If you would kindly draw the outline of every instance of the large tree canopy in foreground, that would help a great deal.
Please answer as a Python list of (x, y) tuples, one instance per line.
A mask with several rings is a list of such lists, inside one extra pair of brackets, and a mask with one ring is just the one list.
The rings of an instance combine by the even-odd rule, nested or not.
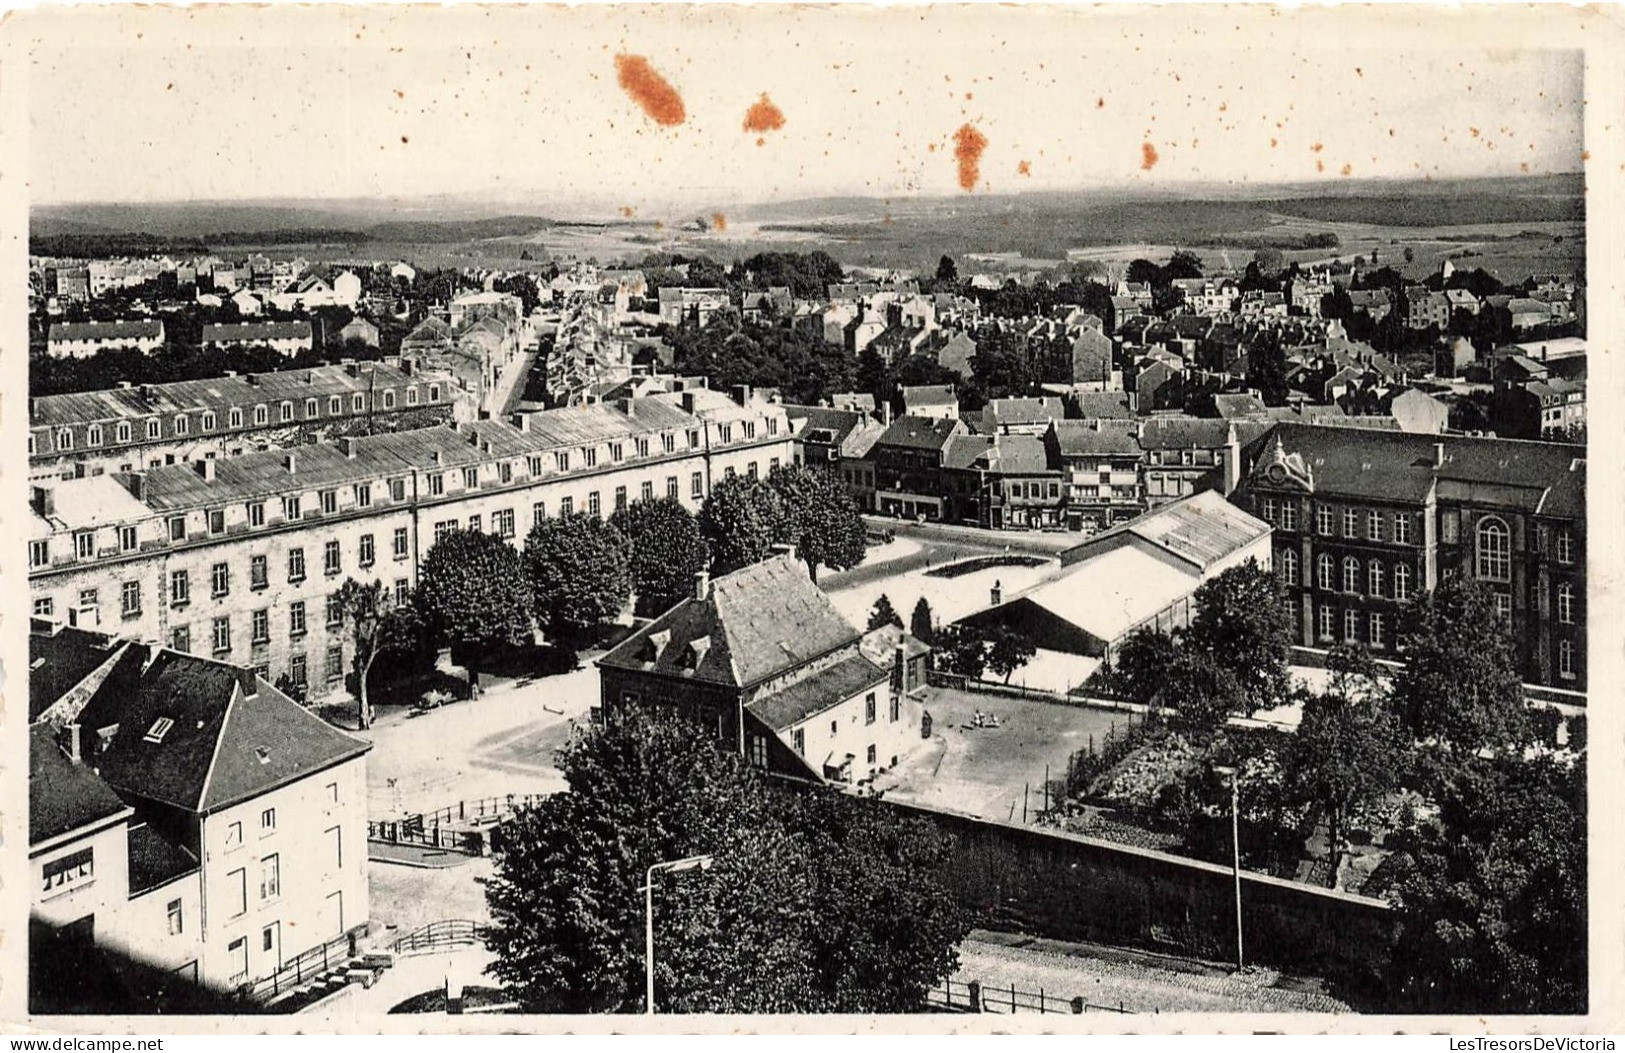
[(736, 755), (720, 751), (686, 719), (622, 711), (578, 735), (559, 755), (569, 789), (520, 814), (506, 828), (507, 840), (487, 893), (495, 922), (488, 943), (498, 957), (490, 971), (509, 985), (529, 1012), (635, 1012), (644, 1009), (643, 880), (651, 864), (704, 854), (716, 859), (710, 870), (655, 875), (656, 1008), (668, 1012), (902, 1012), (918, 1008), (925, 992), (953, 970), (968, 923), (936, 876), (948, 844), (930, 824), (900, 818), (883, 804), (821, 789), (795, 791), (771, 783)]

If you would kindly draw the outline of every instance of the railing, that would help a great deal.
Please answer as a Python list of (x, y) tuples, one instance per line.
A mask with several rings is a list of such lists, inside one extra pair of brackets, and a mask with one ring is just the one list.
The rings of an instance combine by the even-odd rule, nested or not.
[(509, 794), (505, 796), (493, 796), (472, 800), (461, 801), (434, 811), (421, 814), (421, 821), (427, 825), (435, 825), (466, 822), (477, 822), (484, 819), (497, 819), (512, 813), (519, 808), (535, 806), (546, 797), (542, 794)]
[(397, 939), (392, 945), (392, 951), (400, 955), (432, 951), (443, 947), (467, 945), (483, 942), (489, 927), (472, 920), (455, 919), (434, 922)]
[(1087, 1002), (1081, 997), (1066, 998), (1040, 989), (1036, 992), (1021, 991), (1013, 986), (1005, 987), (984, 986), (978, 981), (963, 982), (949, 979), (927, 992), (926, 1003), (930, 1006), (951, 1011), (978, 1013), (1008, 1013), (1029, 1012), (1063, 1014), (1081, 1014), (1087, 1012), (1127, 1013), (1124, 1005), (1111, 1006)]
[(368, 821), (368, 841), (376, 843), (406, 845), (476, 856), (483, 854), (486, 840), (480, 831), (444, 829), (437, 825), (425, 829), (415, 821), (416, 817), (410, 817), (406, 820)]
[(243, 987), (248, 997), (258, 1000), (269, 1000), (331, 970), (348, 965), (356, 953), (356, 932), (348, 932), (301, 953), (270, 976)]

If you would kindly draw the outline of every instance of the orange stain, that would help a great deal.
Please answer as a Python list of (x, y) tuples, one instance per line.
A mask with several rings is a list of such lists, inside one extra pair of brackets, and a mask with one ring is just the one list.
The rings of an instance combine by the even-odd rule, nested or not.
[(1141, 169), (1145, 171), (1151, 171), (1160, 159), (1157, 151), (1153, 144), (1148, 141), (1141, 144), (1142, 148)]
[(615, 64), (619, 86), (633, 101), (637, 102), (647, 116), (661, 126), (669, 127), (682, 124), (686, 118), (686, 110), (681, 96), (672, 85), (653, 68), (645, 57), (623, 53), (615, 56)]
[(1311, 147), (1312, 152), (1317, 153), (1321, 152), (1323, 149), (1323, 143), (1316, 141)]
[[(747, 133), (760, 135), (767, 132), (776, 131), (783, 128), (786, 122), (782, 110), (773, 103), (767, 94), (763, 93), (756, 102), (752, 104), (746, 112), (743, 122), (743, 130)], [(763, 139), (758, 137), (757, 144), (762, 145)]]
[(1473, 138), (1478, 138), (1480, 135), (1480, 129), (1473, 127), (1469, 128), (1470, 133)]
[(718, 212), (711, 215), (711, 223), (714, 230), (720, 232), (726, 231), (727, 227), (727, 219), (725, 214)]
[(1346, 177), (1352, 175), (1352, 165), (1348, 163), (1345, 163), (1340, 170), (1340, 174)]
[(1274, 138), (1270, 138), (1270, 147), (1275, 149), (1278, 145), (1278, 141)]
[(1581, 158), (1582, 162), (1586, 162), (1589, 161), (1591, 156), (1588, 150), (1582, 151)]
[(1103, 109), (1105, 105), (1104, 97), (1098, 97), (1097, 100), (1097, 109)]
[(1324, 162), (1317, 159), (1316, 164), (1316, 168), (1317, 172), (1324, 172)]
[(635, 215), (635, 209), (630, 206), (621, 206), (620, 213), (623, 218), (630, 219)]
[(958, 169), (958, 182), (963, 190), (970, 191), (974, 189), (980, 178), (980, 159), (988, 144), (987, 138), (973, 125), (966, 123), (954, 133), (955, 147), (954, 154)]
[(1017, 174), (1023, 176), (1031, 176), (1030, 164), (1027, 160), (1023, 160), (1018, 163), (1017, 170)]

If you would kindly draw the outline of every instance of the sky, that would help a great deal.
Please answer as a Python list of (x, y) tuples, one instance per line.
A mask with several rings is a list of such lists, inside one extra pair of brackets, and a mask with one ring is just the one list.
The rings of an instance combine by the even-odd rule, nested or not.
[[(1430, 17), (1426, 23), (1334, 21), (1328, 12), (1251, 11), (1242, 26), (1231, 9), (1174, 8), (1136, 15), (990, 7), (954, 12), (916, 8), (685, 9), (344, 9), (334, 7), (273, 10), (90, 9), (34, 19), (28, 79), (31, 199), (36, 203), (484, 195), (545, 211), (556, 202), (757, 201), (846, 194), (890, 197), (1213, 182), (1234, 184), (1571, 172), (1581, 168), (1584, 57), (1576, 50), (1488, 47), (1474, 35), (1487, 18)], [(660, 124), (618, 83), (616, 55), (642, 57), (682, 98), (682, 123)], [(765, 94), (783, 115), (782, 128), (747, 133), (744, 115)], [(956, 133), (968, 124), (985, 144), (970, 172), (955, 158)]]

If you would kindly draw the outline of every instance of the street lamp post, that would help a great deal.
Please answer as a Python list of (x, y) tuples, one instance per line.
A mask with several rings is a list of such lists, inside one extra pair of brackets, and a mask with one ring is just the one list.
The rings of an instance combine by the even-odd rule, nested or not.
[(645, 895), (646, 1016), (655, 1014), (654, 986), (653, 876), (657, 871), (676, 873), (695, 869), (704, 870), (709, 869), (715, 860), (711, 855), (701, 855), (654, 864), (647, 869), (645, 885), (640, 889)]
[(1233, 872), (1236, 912), (1236, 958), (1238, 970), (1244, 968), (1241, 886), (1241, 875), (1239, 863), (1238, 772), (1236, 768), (1227, 766), (1214, 766), (1215, 773), (1229, 778), (1231, 793), (1232, 844), (1233, 850)]

